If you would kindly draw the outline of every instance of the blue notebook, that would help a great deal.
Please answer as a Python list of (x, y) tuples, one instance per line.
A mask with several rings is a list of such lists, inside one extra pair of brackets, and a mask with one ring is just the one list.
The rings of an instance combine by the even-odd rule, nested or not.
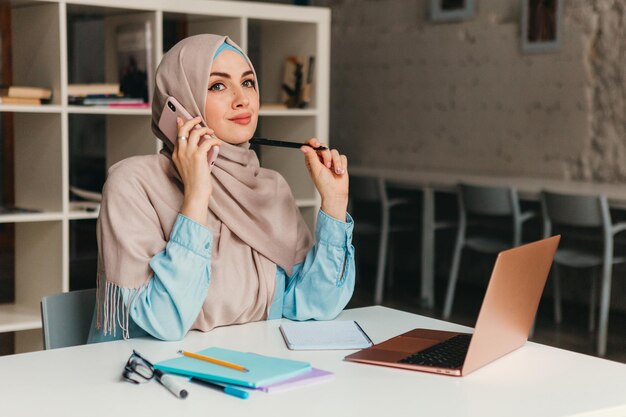
[(246, 367), (250, 372), (243, 372), (194, 358), (182, 356), (156, 363), (154, 367), (165, 372), (208, 379), (213, 381), (255, 388), (261, 386), (267, 385), (293, 377), (311, 370), (310, 363), (297, 361), (214, 347), (196, 352), (199, 354), (237, 364)]

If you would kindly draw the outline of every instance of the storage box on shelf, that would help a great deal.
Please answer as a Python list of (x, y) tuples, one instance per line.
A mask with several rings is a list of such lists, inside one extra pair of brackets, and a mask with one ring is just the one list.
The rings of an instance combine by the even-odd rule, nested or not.
[[(53, 90), (52, 103), (38, 106), (0, 105), (0, 112), (12, 112), (15, 125), (15, 189), (16, 203), (42, 212), (0, 215), (0, 222), (14, 223), (16, 228), (15, 259), (15, 303), (0, 304), (0, 333), (16, 331), (15, 350), (19, 352), (41, 348), (39, 302), (42, 296), (84, 286), (91, 267), (95, 284), (95, 252), (81, 250), (91, 229), (95, 232), (96, 211), (74, 210), (69, 188), (76, 179), (89, 173), (80, 169), (93, 163), (95, 188), (101, 187), (107, 169), (118, 160), (134, 155), (156, 153), (160, 148), (150, 129), (151, 109), (68, 105), (67, 88), (69, 84), (118, 83), (119, 59), (117, 48), (118, 26), (148, 22), (151, 77), (163, 54), (183, 37), (204, 33), (226, 34), (249, 53), (258, 71), (262, 103), (275, 103), (281, 100), (281, 87), (285, 58), (291, 55), (315, 56), (314, 77), (308, 107), (302, 109), (260, 108), (259, 134), (284, 140), (303, 141), (311, 137), (328, 140), (328, 126), (330, 13), (327, 9), (291, 6), (259, 3), (194, 0), (175, 2), (164, 0), (137, 0), (131, 3), (120, 0), (13, 0), (11, 4), (13, 68), (15, 84), (45, 87)], [(263, 147), (260, 152), (262, 165), (279, 171), (289, 183), (308, 225), (313, 228), (319, 204), (319, 197), (305, 169), (302, 155), (296, 150)], [(75, 131), (79, 126), (92, 124), (99, 130), (89, 140), (105, 143), (77, 144)], [(96, 155), (86, 156), (85, 147), (97, 148)]]

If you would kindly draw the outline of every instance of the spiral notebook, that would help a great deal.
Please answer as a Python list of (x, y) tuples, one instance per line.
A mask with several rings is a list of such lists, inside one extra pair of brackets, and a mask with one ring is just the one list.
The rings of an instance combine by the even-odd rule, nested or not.
[(243, 372), (223, 366), (190, 357), (180, 356), (157, 363), (153, 366), (165, 372), (188, 376), (191, 376), (218, 382), (255, 388), (260, 386), (264, 386), (291, 378), (311, 370), (310, 364), (306, 362), (291, 360), (252, 353), (214, 347), (196, 352), (200, 354), (246, 367), (250, 372)]
[(369, 347), (374, 344), (356, 321), (309, 321), (305, 322), (285, 322), (280, 325), (280, 330), (286, 343), (288, 348), (294, 350), (305, 350), (360, 349)]

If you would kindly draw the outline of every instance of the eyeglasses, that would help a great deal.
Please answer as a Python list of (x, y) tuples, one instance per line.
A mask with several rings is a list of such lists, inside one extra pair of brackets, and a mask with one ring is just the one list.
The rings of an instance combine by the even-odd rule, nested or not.
[(137, 384), (149, 382), (155, 375), (155, 371), (152, 363), (140, 355), (137, 351), (133, 350), (133, 351), (126, 364), (122, 375), (125, 380), (132, 383)]
[(122, 375), (124, 380), (136, 384), (140, 384), (148, 382), (154, 378), (162, 385), (179, 398), (183, 399), (187, 397), (188, 394), (186, 390), (179, 387), (177, 383), (168, 376), (164, 375), (162, 371), (155, 369), (152, 363), (138, 353), (137, 351), (133, 350), (133, 352), (129, 358), (124, 368)]

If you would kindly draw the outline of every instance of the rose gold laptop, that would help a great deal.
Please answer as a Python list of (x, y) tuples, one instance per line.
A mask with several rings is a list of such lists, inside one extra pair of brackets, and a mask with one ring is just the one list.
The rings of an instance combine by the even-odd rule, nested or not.
[(559, 241), (561, 236), (556, 236), (500, 252), (495, 263), (473, 334), (468, 334), (427, 329), (415, 329), (350, 355), (345, 360), (449, 375), (464, 376), (522, 346), (527, 340)]

